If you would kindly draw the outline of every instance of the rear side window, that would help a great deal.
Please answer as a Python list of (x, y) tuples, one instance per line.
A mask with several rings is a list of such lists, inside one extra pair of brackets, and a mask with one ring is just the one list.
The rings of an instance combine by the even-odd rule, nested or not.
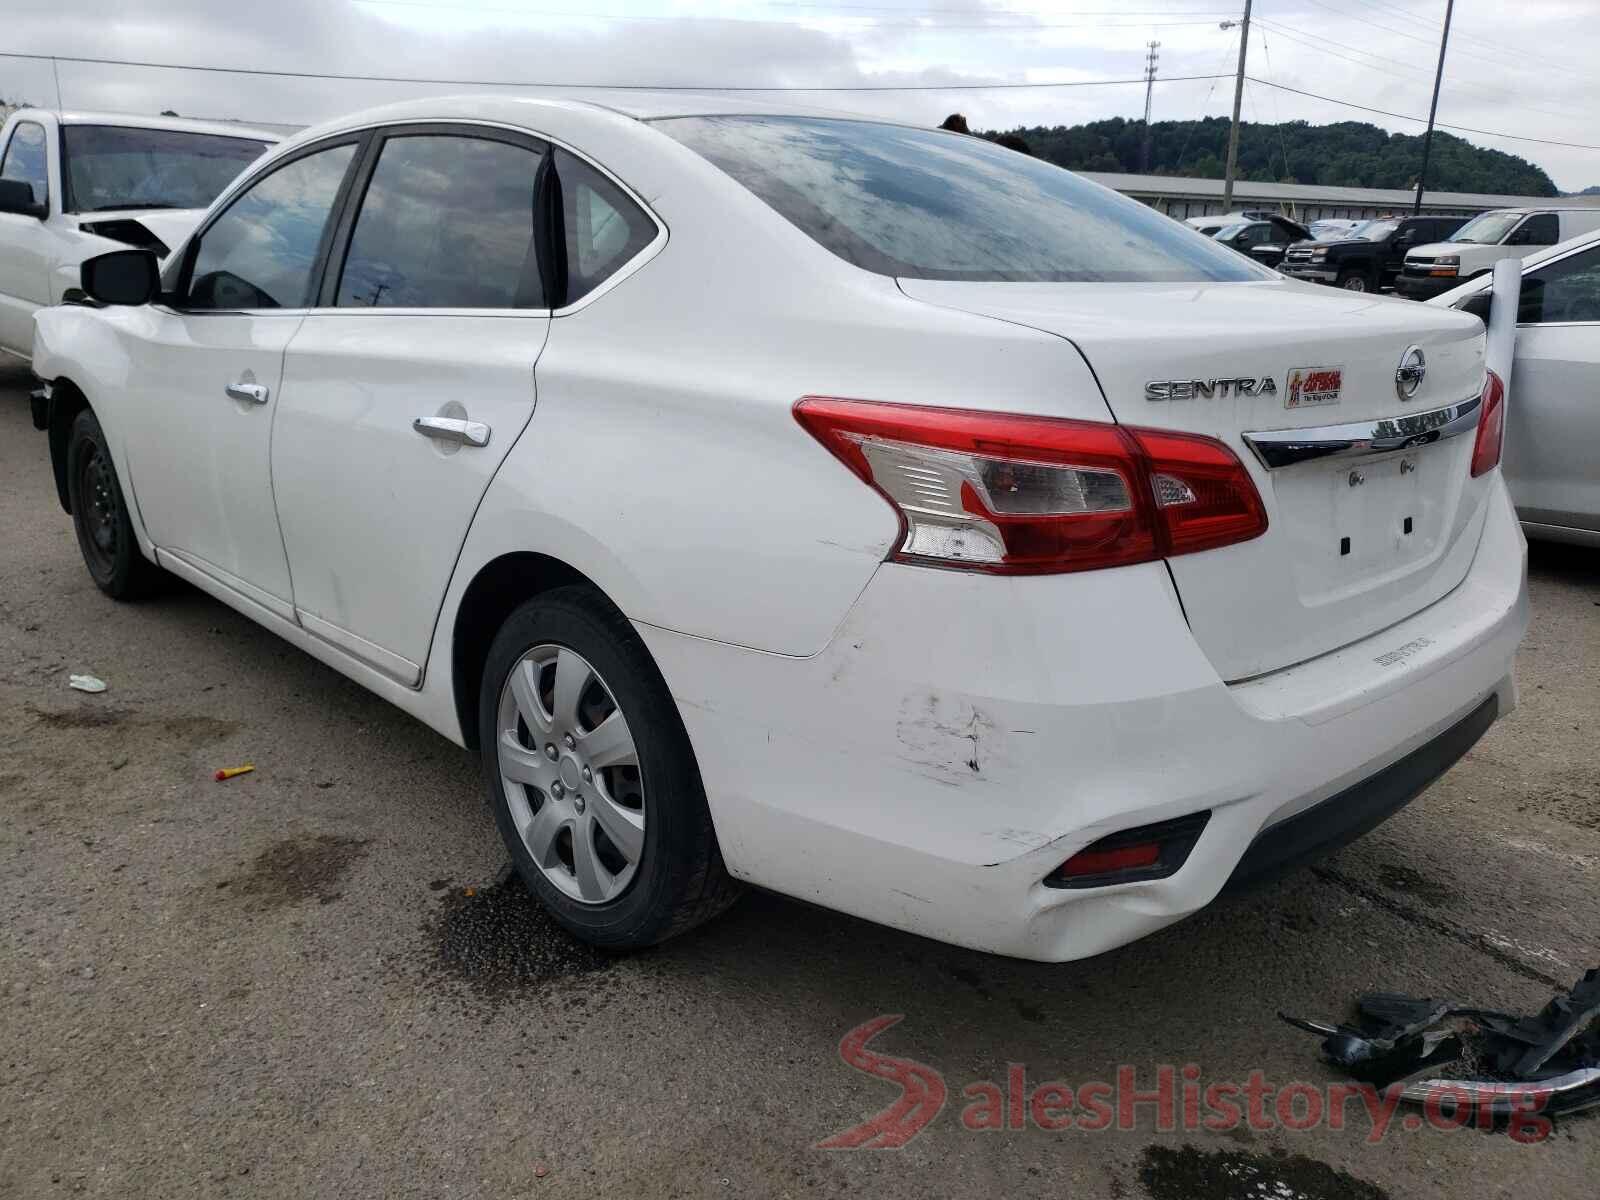
[(505, 308), (545, 306), (535, 233), (535, 191), (542, 155), (529, 148), (505, 142), (457, 135), (392, 136), (385, 141), (355, 222), (335, 302), (340, 307)]
[(0, 178), (22, 182), (30, 185), (34, 202), (40, 204), (48, 204), (48, 161), (45, 132), (42, 126), (33, 122), (20, 122), (14, 128), (0, 163)]
[(884, 275), (928, 279), (987, 281), (1228, 281), (1272, 278), (1271, 273), (1224, 246), (1207, 240), (1160, 213), (1048, 163), (971, 136), (853, 120), (774, 117), (717, 116), (662, 119), (656, 126), (708, 159), (824, 247), (857, 266)]
[(301, 308), (309, 303), (308, 290), (327, 222), (355, 148), (348, 143), (299, 158), (263, 177), (243, 192), (203, 234), (194, 257), (186, 306), (193, 309)]
[(590, 293), (656, 238), (657, 228), (649, 217), (619, 187), (593, 167), (558, 147), (554, 152), (555, 177), (558, 185), (565, 233), (566, 283), (564, 302), (570, 304)]
[(1524, 275), (1519, 305), (1518, 322), (1524, 324), (1576, 322), (1600, 322), (1600, 247), (1568, 256), (1555, 263), (1540, 267)]

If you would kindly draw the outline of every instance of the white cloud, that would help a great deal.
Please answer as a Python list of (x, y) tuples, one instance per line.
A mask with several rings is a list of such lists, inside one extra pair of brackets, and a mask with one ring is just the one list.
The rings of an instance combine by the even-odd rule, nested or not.
[[(1147, 40), (1160, 39), (1163, 77), (1233, 70), (1236, 34), (1216, 28), (1234, 6), (1224, 0), (1078, 0), (1070, 4), (1023, 0), (765, 0), (759, 3), (674, 0), (281, 0), (261, 5), (222, 0), (145, 0), (134, 12), (126, 0), (10, 0), (6, 49), (77, 56), (195, 63), (309, 72), (622, 84), (765, 85), (951, 84), (1138, 77)], [(1515, 6), (1463, 6), (1458, 10), (1439, 118), (1442, 122), (1600, 146), (1590, 115), (1600, 109), (1600, 70), (1581, 53), (1600, 26), (1593, 0), (1527, 0)], [(1401, 113), (1426, 114), (1442, 4), (1421, 0), (1275, 0), (1259, 7), (1250, 63), (1251, 75)], [(65, 63), (58, 66), (66, 106), (146, 112), (169, 108), (189, 114), (301, 125), (384, 101), (466, 88), (268, 78)], [(1143, 88), (1131, 87), (973, 92), (859, 93), (828, 97), (826, 104), (933, 124), (958, 109), (977, 127), (1065, 123), (1142, 112)], [(1247, 119), (1366, 120), (1408, 133), (1420, 126), (1261, 87), (1248, 88)], [(1566, 189), (1600, 182), (1600, 152), (1464, 135), (1539, 163)], [(1155, 107), (1157, 119), (1226, 114), (1231, 105), (1231, 81), (1159, 84)], [(0, 94), (53, 104), (56, 86), (50, 63), (0, 58)]]

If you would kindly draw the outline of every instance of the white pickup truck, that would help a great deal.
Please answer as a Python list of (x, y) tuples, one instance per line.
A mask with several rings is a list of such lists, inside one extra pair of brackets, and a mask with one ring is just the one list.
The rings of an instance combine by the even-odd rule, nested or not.
[(0, 352), (31, 361), (34, 311), (60, 301), (67, 290), (78, 286), (78, 265), (86, 258), (125, 246), (151, 248), (162, 258), (191, 231), (215, 196), (246, 166), (281, 139), (277, 133), (220, 122), (22, 108), (11, 114), (0, 134)]

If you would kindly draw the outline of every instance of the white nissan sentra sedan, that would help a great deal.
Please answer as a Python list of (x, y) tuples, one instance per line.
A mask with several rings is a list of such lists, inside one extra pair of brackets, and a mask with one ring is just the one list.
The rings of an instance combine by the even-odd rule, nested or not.
[(662, 940), (723, 909), (745, 882), (965, 946), (1042, 960), (1081, 958), (1153, 932), (1239, 885), (1357, 836), (1418, 794), (1514, 704), (1513, 654), (1527, 622), (1524, 544), (1498, 468), (1503, 405), (1475, 316), (1288, 282), (1162, 215), (1058, 168), (969, 136), (726, 98), (632, 93), (599, 101), (481, 97), (413, 102), (344, 118), (287, 141), (223, 194), (159, 277), (148, 253), (121, 250), (85, 264), (86, 304), (41, 313), (36, 358), (57, 481), (94, 581), (114, 598), (135, 596), (162, 570), (186, 579), (480, 755), (495, 818), (522, 877), (565, 927), (596, 944), (628, 948)]

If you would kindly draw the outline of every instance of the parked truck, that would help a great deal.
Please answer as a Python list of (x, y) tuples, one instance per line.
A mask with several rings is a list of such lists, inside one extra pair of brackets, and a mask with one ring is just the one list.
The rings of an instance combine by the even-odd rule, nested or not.
[(1404, 267), (1396, 282), (1396, 293), (1414, 299), (1426, 299), (1452, 289), (1460, 283), (1489, 273), (1497, 261), (1507, 258), (1523, 259), (1535, 252), (1600, 228), (1600, 208), (1521, 208), (1487, 211), (1461, 227), (1445, 241), (1416, 246), (1406, 253)]
[(1406, 253), (1411, 247), (1439, 241), (1453, 234), (1466, 218), (1446, 216), (1387, 217), (1368, 221), (1335, 240), (1305, 242), (1289, 247), (1278, 268), (1282, 273), (1298, 280), (1329, 284), (1356, 292), (1376, 292), (1393, 285), (1402, 269)]
[(29, 361), (33, 350), (33, 314), (38, 309), (58, 302), (79, 283), (79, 264), (87, 258), (123, 246), (149, 248), (164, 258), (192, 229), (216, 195), (248, 165), (280, 139), (276, 133), (229, 123), (22, 108), (13, 113), (0, 131), (0, 351)]

